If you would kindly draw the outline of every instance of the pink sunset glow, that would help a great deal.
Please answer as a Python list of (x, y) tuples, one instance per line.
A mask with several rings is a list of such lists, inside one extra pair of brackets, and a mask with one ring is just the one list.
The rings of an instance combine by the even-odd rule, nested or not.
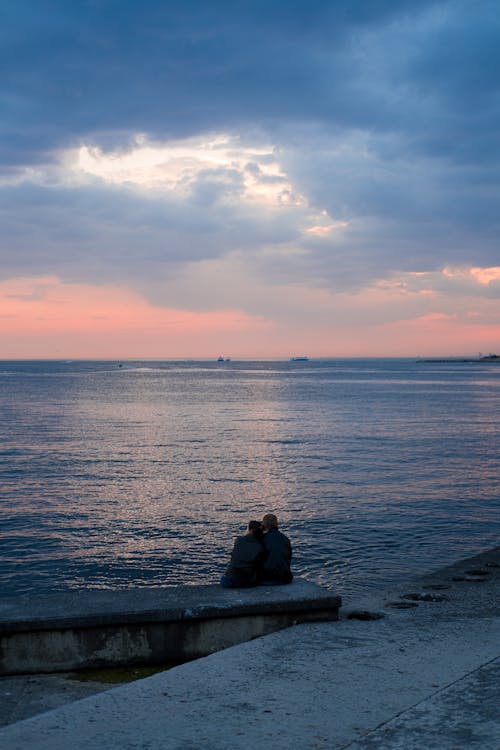
[[(267, 316), (253, 314), (233, 308), (208, 311), (170, 308), (153, 305), (137, 293), (123, 286), (62, 283), (57, 277), (43, 277), (35, 279), (16, 279), (0, 283), (0, 315), (3, 358), (213, 358), (219, 355), (243, 358), (286, 358), (298, 353), (307, 353), (310, 357), (468, 355), (493, 349), (491, 343), (500, 338), (500, 326), (496, 318), (495, 300), (475, 300), (476, 308), (457, 312), (425, 312), (422, 301), (432, 309), (446, 308), (445, 300), (432, 291), (411, 292), (402, 284), (386, 284), (355, 294), (332, 295), (322, 290), (281, 290), (282, 298), (274, 299), (276, 310), (262, 298), (258, 304), (271, 310)], [(285, 303), (292, 295), (299, 312), (292, 315)], [(401, 317), (402, 309), (408, 310), (408, 297), (412, 297), (413, 316)]]
[(0, 284), (0, 316), (4, 357), (13, 358), (31, 356), (37, 358), (69, 357), (73, 358), (178, 357), (190, 356), (201, 350), (214, 355), (214, 349), (208, 350), (207, 341), (216, 346), (219, 340), (230, 342), (241, 333), (267, 329), (270, 324), (258, 316), (250, 316), (235, 310), (224, 310), (202, 313), (153, 306), (133, 292), (121, 287), (78, 284), (64, 284), (55, 278), (19, 279)]

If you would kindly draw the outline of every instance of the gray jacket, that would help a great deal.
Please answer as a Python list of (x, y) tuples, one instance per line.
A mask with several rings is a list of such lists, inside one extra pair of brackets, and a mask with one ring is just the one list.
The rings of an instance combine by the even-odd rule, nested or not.
[(235, 583), (246, 585), (256, 585), (261, 576), (261, 569), (265, 553), (262, 544), (252, 532), (238, 537), (235, 540), (231, 556), (230, 562), (224, 575)]

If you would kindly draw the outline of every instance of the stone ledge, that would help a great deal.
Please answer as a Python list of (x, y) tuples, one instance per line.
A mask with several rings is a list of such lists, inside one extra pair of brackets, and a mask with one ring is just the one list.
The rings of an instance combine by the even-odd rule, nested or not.
[(41, 597), (21, 597), (0, 599), (0, 675), (61, 671), (81, 668), (177, 662), (193, 659), (300, 622), (337, 619), (341, 598), (303, 579), (296, 579), (291, 585), (245, 589), (224, 589), (218, 585), (173, 587), (116, 591), (103, 590), (72, 592)]

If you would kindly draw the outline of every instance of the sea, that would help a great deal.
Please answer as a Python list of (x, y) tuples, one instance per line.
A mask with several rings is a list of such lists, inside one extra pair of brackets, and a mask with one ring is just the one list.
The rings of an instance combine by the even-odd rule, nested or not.
[(305, 361), (0, 361), (0, 588), (2, 596), (37, 595), (79, 589), (107, 589), (216, 583), (225, 569), (234, 539), (251, 520), (273, 511), (294, 545), (293, 573), (342, 594), (345, 602), (500, 544), (500, 364), (492, 362), (428, 362), (409, 359), (320, 359)]

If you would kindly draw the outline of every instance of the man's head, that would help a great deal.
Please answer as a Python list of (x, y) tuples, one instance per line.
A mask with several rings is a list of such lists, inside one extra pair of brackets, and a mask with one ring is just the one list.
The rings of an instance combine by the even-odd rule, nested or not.
[(269, 514), (264, 515), (262, 522), (264, 529), (266, 532), (273, 528), (278, 528), (278, 520), (276, 515), (271, 513), (267, 513)]

